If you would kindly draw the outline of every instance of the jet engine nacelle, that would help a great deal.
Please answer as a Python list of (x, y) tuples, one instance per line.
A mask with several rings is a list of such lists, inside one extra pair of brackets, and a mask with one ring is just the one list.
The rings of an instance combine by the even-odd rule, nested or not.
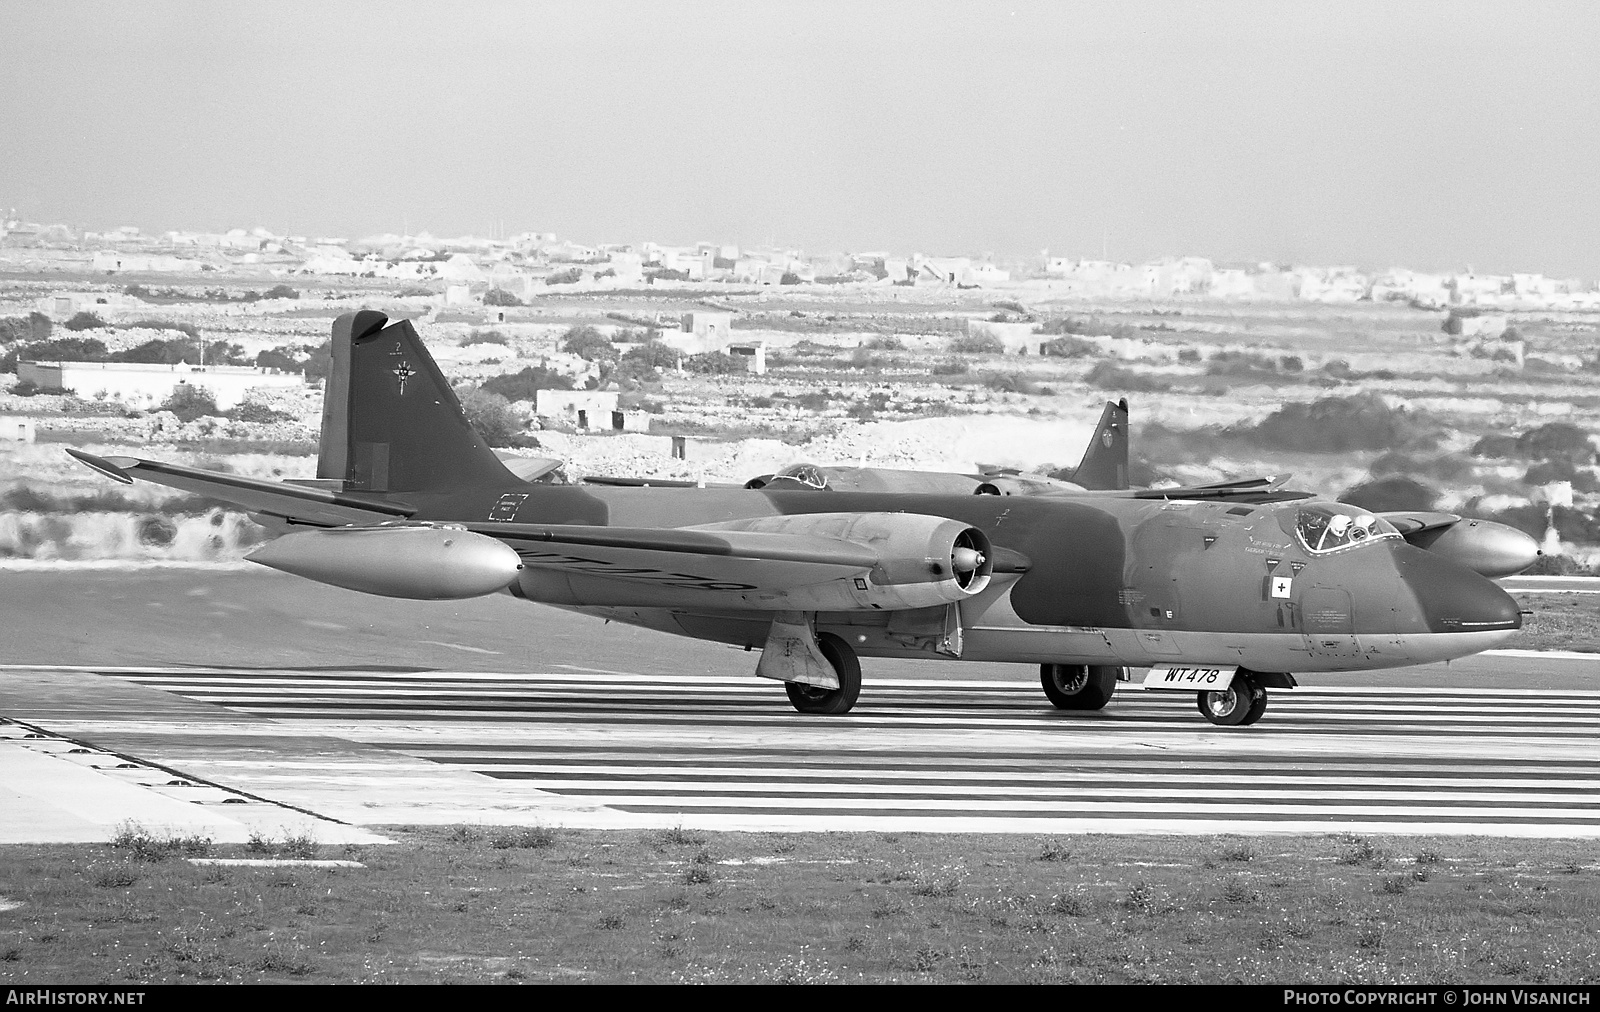
[(1445, 557), (1488, 578), (1506, 577), (1522, 572), (1534, 564), (1540, 554), (1538, 543), (1526, 533), (1510, 526), (1491, 521), (1465, 518), (1453, 514), (1428, 512), (1396, 512), (1379, 514), (1394, 525), (1408, 542), (1415, 546)]
[(755, 518), (700, 528), (707, 530), (746, 531), (843, 540), (873, 549), (879, 561), (863, 576), (789, 588), (782, 593), (784, 605), (802, 610), (910, 609), (939, 606), (962, 600), (983, 591), (992, 577), (994, 552), (987, 536), (981, 530), (947, 518), (905, 513), (826, 513)]
[(457, 528), (399, 524), (324, 529), (287, 534), (256, 549), (247, 560), (319, 582), (380, 596), (426, 600), (452, 600), (481, 596), (504, 589), (515, 580), (522, 565), (516, 551), (497, 539)]

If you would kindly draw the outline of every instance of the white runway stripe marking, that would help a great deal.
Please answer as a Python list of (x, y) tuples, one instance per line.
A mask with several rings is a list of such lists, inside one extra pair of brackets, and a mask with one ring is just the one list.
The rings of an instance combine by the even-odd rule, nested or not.
[(1264, 722), (1249, 729), (1212, 728), (1196, 712), (1193, 694), (1161, 694), (1123, 686), (1105, 711), (1083, 714), (1057, 712), (1031, 684), (897, 680), (866, 684), (858, 708), (847, 717), (811, 718), (791, 711), (779, 686), (751, 680), (597, 673), (585, 670), (533, 673), (142, 669), (97, 670), (201, 701), (372, 744), (483, 776), (513, 804), (551, 795), (578, 805), (550, 815), (564, 824), (663, 825), (679, 821), (709, 828), (868, 829), (1059, 832), (1360, 831), (1490, 833), (1600, 837), (1600, 692), (1358, 687), (1274, 692)]

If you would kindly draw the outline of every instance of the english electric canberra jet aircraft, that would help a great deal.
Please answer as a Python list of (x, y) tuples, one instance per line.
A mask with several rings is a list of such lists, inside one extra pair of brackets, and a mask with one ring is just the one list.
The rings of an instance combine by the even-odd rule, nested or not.
[(317, 478), (274, 483), (129, 457), (67, 452), (103, 475), (124, 482), (142, 479), (236, 503), (283, 535), (252, 552), (250, 560), (327, 584), (378, 595), (427, 600), (463, 599), (507, 590), (519, 598), (672, 633), (762, 650), (754, 674), (783, 682), (795, 710), (842, 715), (858, 700), (861, 656), (1038, 663), (1045, 695), (1060, 709), (1104, 708), (1128, 666), (1149, 667), (1145, 688), (1196, 692), (1201, 713), (1215, 725), (1243, 725), (1261, 718), (1269, 687), (1293, 688), (1293, 672), (1365, 670), (1463, 657), (1503, 642), (1522, 625), (1516, 603), (1480, 571), (1502, 576), (1533, 562), (1532, 540), (1508, 529), (1435, 514), (1385, 516), (1262, 481), (1166, 490), (1128, 490), (1126, 486), (1126, 404), (1110, 406), (1073, 484), (993, 469), (976, 476), (799, 466), (739, 487), (647, 487), (637, 484), (560, 485), (519, 478), (476, 432), (410, 322), (363, 310), (335, 321)]

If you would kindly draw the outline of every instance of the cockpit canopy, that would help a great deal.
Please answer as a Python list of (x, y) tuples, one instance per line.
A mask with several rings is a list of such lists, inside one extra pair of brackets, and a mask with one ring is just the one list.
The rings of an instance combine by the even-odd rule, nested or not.
[(1321, 554), (1357, 546), (1380, 539), (1402, 537), (1397, 529), (1387, 521), (1367, 510), (1347, 504), (1332, 502), (1312, 502), (1301, 505), (1295, 516), (1293, 532), (1308, 552)]
[(814, 490), (823, 490), (829, 488), (827, 476), (820, 467), (809, 463), (797, 463), (784, 468), (774, 474), (766, 483), (765, 487), (786, 488), (802, 488)]

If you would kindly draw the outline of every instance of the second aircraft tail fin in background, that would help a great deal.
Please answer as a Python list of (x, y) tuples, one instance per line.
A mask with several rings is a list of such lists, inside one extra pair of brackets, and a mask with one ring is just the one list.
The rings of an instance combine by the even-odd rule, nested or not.
[(1129, 438), (1128, 429), (1129, 409), (1127, 399), (1123, 398), (1117, 402), (1107, 402), (1098, 425), (1079, 465), (1070, 480), (1081, 487), (1091, 490), (1124, 490), (1129, 488)]

